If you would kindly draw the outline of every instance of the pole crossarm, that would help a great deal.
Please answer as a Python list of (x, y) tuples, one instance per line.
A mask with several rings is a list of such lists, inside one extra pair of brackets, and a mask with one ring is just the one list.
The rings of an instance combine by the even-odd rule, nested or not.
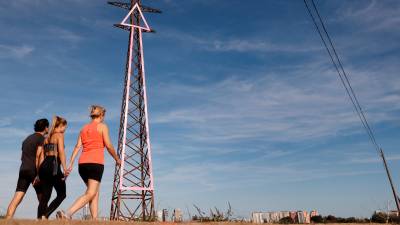
[[(110, 1), (106, 3), (126, 10), (130, 10), (132, 8), (132, 4), (131, 3), (119, 2)], [(162, 11), (158, 9), (153, 8), (148, 6), (140, 5), (142, 12), (151, 13), (162, 13)]]
[[(113, 24), (114, 27), (122, 29), (128, 31), (130, 31), (130, 27), (125, 25), (119, 24)], [(152, 29), (149, 30), (151, 31), (144, 30), (141, 32), (148, 33), (156, 33), (156, 30)]]

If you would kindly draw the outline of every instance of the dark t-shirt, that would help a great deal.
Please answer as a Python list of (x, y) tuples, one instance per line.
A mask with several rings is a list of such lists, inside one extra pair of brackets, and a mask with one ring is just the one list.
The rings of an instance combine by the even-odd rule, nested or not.
[(35, 166), (36, 159), (36, 155), (38, 146), (42, 146), (44, 143), (45, 137), (38, 133), (34, 133), (29, 136), (24, 140), (22, 144), (22, 148), (21, 165), (20, 170), (29, 171), (35, 171), (36, 173), (36, 164)]

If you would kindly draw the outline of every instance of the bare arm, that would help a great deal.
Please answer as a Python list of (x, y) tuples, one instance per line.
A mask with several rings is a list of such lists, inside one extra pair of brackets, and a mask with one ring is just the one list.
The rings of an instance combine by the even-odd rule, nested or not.
[(38, 184), (39, 180), (39, 170), (40, 166), (44, 159), (44, 152), (42, 144), (41, 146), (38, 146), (37, 148), (35, 160), (35, 165), (37, 174), (33, 182), (32, 183), (34, 186)]
[(82, 146), (81, 136), (79, 134), (77, 142), (75, 146), (71, 156), (70, 161), (68, 168), (69, 171), (71, 171), (74, 163), (74, 161), (78, 153)]
[(117, 164), (120, 164), (120, 160), (111, 142), (109, 135), (109, 130), (107, 125), (103, 124), (102, 127), (102, 132), (104, 143), (106, 147), (109, 154), (113, 157)]
[(39, 172), (39, 170), (40, 166), (44, 159), (44, 153), (43, 146), (38, 146), (36, 153), (36, 157), (35, 162), (37, 175)]
[(61, 163), (64, 173), (67, 171), (66, 163), (66, 159), (64, 145), (64, 135), (60, 134), (62, 135), (57, 135), (57, 144), (58, 156), (61, 162)]

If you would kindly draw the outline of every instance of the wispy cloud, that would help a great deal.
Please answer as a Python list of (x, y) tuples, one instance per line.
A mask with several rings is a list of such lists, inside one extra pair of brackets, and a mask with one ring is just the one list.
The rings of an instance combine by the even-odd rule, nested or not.
[[(375, 157), (371, 156), (367, 157), (363, 157), (351, 158), (349, 159), (348, 163), (355, 163), (359, 164), (372, 163), (382, 163), (382, 159), (376, 155)], [(386, 157), (386, 160), (391, 161), (396, 161), (400, 160), (400, 155), (398, 154), (393, 154), (391, 155)]]
[(46, 103), (45, 103), (35, 110), (35, 114), (39, 115), (44, 113), (45, 112), (50, 109), (50, 107), (55, 103), (51, 101)]
[(338, 168), (334, 170), (331, 168), (307, 168), (293, 163), (279, 164), (272, 163), (266, 166), (261, 159), (254, 160), (245, 160), (237, 162), (226, 162), (222, 163), (206, 162), (193, 162), (189, 164), (179, 164), (169, 170), (164, 171), (158, 175), (158, 182), (165, 184), (193, 185), (202, 190), (208, 191), (223, 190), (229, 187), (233, 187), (239, 183), (244, 184), (248, 184), (248, 186), (254, 186), (265, 185), (269, 183), (277, 184), (303, 182), (324, 179), (328, 179), (334, 177), (344, 177), (377, 174), (384, 173), (380, 170), (355, 170), (351, 168)]
[[(269, 140), (282, 141), (295, 141), (330, 136), (355, 129), (361, 131), (358, 119), (353, 112), (351, 105), (333, 71), (320, 68), (306, 68), (302, 71), (298, 70), (293, 76), (286, 74), (287, 80), (277, 79), (277, 75), (270, 74), (245, 78), (240, 78), (236, 76), (214, 83), (195, 86), (177, 83), (168, 83), (160, 84), (157, 88), (162, 99), (168, 98), (173, 99), (179, 98), (183, 103), (169, 111), (153, 115), (152, 123), (175, 123), (191, 129), (191, 134), (184, 134), (185, 137), (196, 140), (221, 141), (258, 138), (262, 137)], [(358, 80), (355, 86), (360, 92), (361, 99), (367, 99), (372, 103), (367, 106), (367, 114), (375, 124), (386, 121), (395, 121), (396, 117), (390, 113), (399, 108), (398, 101), (400, 97), (399, 92), (391, 92), (388, 88), (390, 83), (399, 83), (399, 79), (382, 84), (385, 88), (373, 88), (373, 84), (364, 85), (370, 81), (371, 74), (360, 71), (351, 70), (351, 74)], [(189, 104), (183, 105), (189, 101), (196, 101), (196, 105)], [(305, 79), (304, 74), (314, 74)]]
[(2, 58), (6, 58), (21, 59), (31, 54), (35, 49), (33, 46), (23, 45), (8, 45), (0, 44), (0, 59)]
[(305, 44), (299, 44), (285, 43), (274, 41), (268, 41), (266, 37), (260, 38), (249, 37), (245, 38), (231, 37), (233, 38), (222, 38), (214, 37), (207, 32), (207, 36), (203, 37), (202, 35), (196, 35), (181, 31), (177, 30), (172, 30), (168, 29), (161, 32), (162, 38), (167, 38), (173, 40), (179, 41), (180, 44), (183, 44), (196, 47), (197, 49), (206, 51), (225, 52), (254, 52), (271, 53), (269, 52), (278, 53), (301, 53), (317, 51), (321, 50), (321, 47), (317, 46), (317, 47)]
[(217, 40), (213, 41), (206, 46), (206, 49), (212, 51), (219, 51), (226, 52), (230, 51), (243, 52), (272, 52), (295, 53), (308, 52), (317, 51), (322, 48), (316, 48), (308, 46), (303, 46), (287, 44), (280, 44), (269, 42), (262, 40), (257, 40), (235, 39), (231, 39), (229, 40)]
[(0, 138), (4, 139), (11, 138), (19, 138), (27, 136), (30, 132), (29, 130), (19, 128), (9, 127), (0, 127)]
[(11, 117), (2, 117), (4, 118), (0, 118), (0, 127), (8, 126), (12, 124), (13, 118)]
[(29, 134), (30, 131), (20, 127), (15, 127), (15, 118), (12, 116), (6, 116), (8, 117), (4, 117), (0, 118), (0, 137), (1, 139), (20, 138), (25, 136)]
[(77, 33), (67, 29), (60, 27), (51, 27), (47, 29), (48, 31), (48, 35), (46, 35), (46, 37), (50, 37), (54, 40), (62, 40), (66, 41), (70, 43), (76, 43), (81, 41), (85, 39), (84, 38), (82, 35), (77, 34)]
[(391, 31), (396, 28), (400, 26), (400, 5), (398, 1), (393, 1), (389, 0), (385, 1), (370, 0), (368, 4), (365, 4), (365, 2), (361, 5), (354, 2), (348, 2), (341, 7), (338, 11), (338, 20), (342, 20), (351, 21), (366, 27), (368, 28), (363, 31)]

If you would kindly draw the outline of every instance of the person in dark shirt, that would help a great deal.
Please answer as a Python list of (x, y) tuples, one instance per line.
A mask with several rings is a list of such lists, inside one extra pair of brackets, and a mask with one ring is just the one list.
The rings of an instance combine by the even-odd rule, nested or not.
[(8, 207), (6, 217), (8, 219), (13, 217), (16, 209), (23, 199), (31, 183), (32, 184), (36, 192), (39, 202), (40, 200), (41, 191), (38, 182), (39, 156), (38, 152), (43, 146), (45, 138), (44, 136), (48, 133), (49, 123), (48, 119), (41, 119), (36, 121), (34, 128), (35, 133), (30, 135), (23, 141), (22, 146), (21, 166), (20, 167), (16, 190), (15, 194)]

